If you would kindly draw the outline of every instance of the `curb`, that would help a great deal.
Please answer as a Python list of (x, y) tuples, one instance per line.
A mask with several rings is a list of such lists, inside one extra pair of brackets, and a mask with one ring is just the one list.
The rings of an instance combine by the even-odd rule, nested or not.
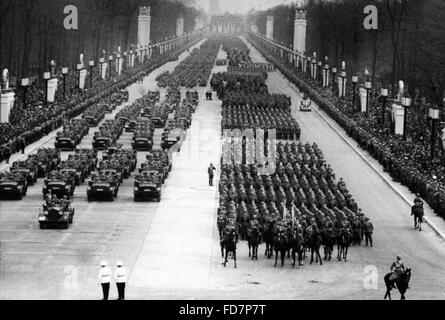
[[(317, 108), (313, 108), (317, 113), (340, 138), (361, 158), (372, 170), (376, 172), (383, 181), (403, 200), (409, 205), (411, 206), (411, 201), (396, 188), (393, 183), (380, 172), (366, 157), (357, 147), (350, 143), (342, 133), (338, 130), (334, 126), (320, 111), (318, 105), (316, 104)], [(424, 221), (432, 228), (434, 232), (444, 240), (445, 240), (445, 234), (437, 228), (438, 227), (425, 216), (424, 215)], [(300, 91), (296, 85), (292, 83), (277, 69), (275, 70), (280, 77), (281, 77), (295, 90), (301, 95)]]
[(39, 143), (23, 154), (21, 154), (15, 159), (14, 160), (10, 159), (10, 163), (0, 166), (0, 172), (4, 171), (10, 168), (12, 164), (12, 162), (25, 160), (28, 158), (27, 157), (47, 143), (55, 137), (57, 133), (62, 127), (59, 127), (51, 132), (43, 138), (37, 141), (39, 142)]

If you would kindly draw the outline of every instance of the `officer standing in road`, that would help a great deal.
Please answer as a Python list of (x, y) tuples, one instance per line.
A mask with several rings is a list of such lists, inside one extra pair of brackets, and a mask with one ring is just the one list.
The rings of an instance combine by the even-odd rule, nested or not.
[(111, 271), (107, 266), (107, 262), (105, 261), (101, 261), (100, 266), (101, 264), (101, 268), (99, 271), (99, 283), (101, 284), (102, 288), (103, 296), (103, 300), (108, 300), (110, 286), (111, 278)]
[(116, 284), (118, 292), (118, 300), (125, 300), (125, 286), (127, 279), (127, 274), (126, 270), (123, 266), (123, 263), (119, 260), (116, 264), (117, 268), (115, 271), (115, 276)]
[(373, 225), (369, 220), (370, 219), (366, 217), (365, 219), (364, 228), (364, 232), (366, 244), (366, 246), (368, 246), (368, 242), (372, 248), (373, 244), (372, 234), (374, 230)]
[(217, 170), (216, 169), (211, 162), (210, 165), (208, 169), (209, 181), (209, 186), (213, 186), (213, 179), (214, 175), (213, 171)]

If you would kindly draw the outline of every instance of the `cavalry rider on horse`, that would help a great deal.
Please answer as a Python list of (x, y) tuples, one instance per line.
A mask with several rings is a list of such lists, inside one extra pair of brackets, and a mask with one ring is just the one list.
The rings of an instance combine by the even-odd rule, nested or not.
[(422, 206), (423, 208), (423, 201), (421, 199), (419, 194), (417, 192), (416, 197), (414, 200), (414, 205), (417, 205), (415, 204)]
[(416, 194), (416, 198), (414, 200), (414, 204), (412, 207), (411, 211), (411, 215), (414, 215), (414, 226), (416, 230), (418, 227), (420, 231), (421, 230), (421, 226), (420, 225), (423, 221), (424, 210), (423, 207), (423, 202), (420, 198), (420, 194)]
[(395, 283), (398, 279), (401, 273), (402, 273), (405, 271), (405, 267), (403, 262), (400, 256), (398, 256), (397, 255), (396, 260), (391, 266), (391, 271), (393, 272), (389, 279), (389, 280), (393, 281), (393, 288), (395, 288)]

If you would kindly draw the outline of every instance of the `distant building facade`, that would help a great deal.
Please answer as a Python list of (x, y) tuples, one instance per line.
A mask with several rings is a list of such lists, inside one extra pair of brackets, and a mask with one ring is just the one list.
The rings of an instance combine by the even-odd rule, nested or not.
[(241, 33), (244, 29), (244, 21), (242, 15), (235, 15), (227, 13), (223, 15), (215, 15), (211, 17), (210, 30), (215, 33), (223, 33), (232, 34)]

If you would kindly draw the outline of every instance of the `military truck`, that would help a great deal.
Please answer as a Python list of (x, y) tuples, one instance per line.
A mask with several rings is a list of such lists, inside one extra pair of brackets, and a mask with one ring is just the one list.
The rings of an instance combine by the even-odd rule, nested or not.
[(134, 184), (134, 201), (142, 200), (155, 199), (159, 202), (161, 199), (161, 185), (162, 187), (161, 177), (159, 172), (155, 170), (146, 170), (140, 175), (136, 176)]

